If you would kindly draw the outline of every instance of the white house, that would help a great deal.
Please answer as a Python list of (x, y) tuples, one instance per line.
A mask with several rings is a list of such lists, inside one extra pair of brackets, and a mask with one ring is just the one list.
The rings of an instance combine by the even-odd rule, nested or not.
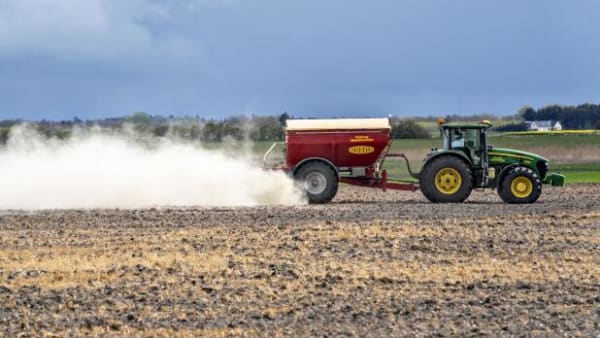
[(547, 120), (545, 121), (525, 121), (525, 122), (529, 131), (558, 131), (562, 130), (562, 126), (559, 121), (555, 121)]

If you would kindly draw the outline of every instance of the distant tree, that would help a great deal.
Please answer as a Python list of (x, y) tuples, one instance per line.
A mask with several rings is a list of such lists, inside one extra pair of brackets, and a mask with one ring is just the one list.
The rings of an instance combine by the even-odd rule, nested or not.
[(0, 144), (6, 144), (6, 143), (8, 140), (9, 133), (10, 131), (10, 127), (0, 127)]
[(392, 137), (396, 139), (424, 138), (430, 138), (431, 136), (425, 128), (418, 124), (413, 121), (407, 120), (399, 120), (392, 123)]
[(524, 106), (518, 110), (518, 114), (522, 119), (526, 121), (531, 120), (535, 120), (535, 116), (536, 112), (531, 106)]
[(127, 119), (131, 122), (137, 124), (150, 124), (152, 120), (151, 116), (148, 114), (144, 112), (135, 112)]
[(53, 137), (55, 137), (62, 140), (67, 139), (71, 136), (72, 130), (73, 129), (69, 128), (67, 129), (62, 129), (54, 130), (53, 133)]
[(282, 127), (286, 125), (286, 121), (290, 118), (290, 115), (286, 112), (284, 112), (284, 113), (280, 115), (278, 121), (279, 119), (280, 126), (282, 126)]
[(152, 128), (152, 117), (148, 114), (144, 112), (136, 112), (126, 119), (128, 123), (129, 122), (133, 124), (134, 128), (137, 132), (150, 132)]
[(221, 141), (221, 135), (219, 130), (220, 128), (218, 124), (211, 120), (204, 125), (202, 136), (202, 140), (208, 142), (217, 142)]
[(499, 126), (498, 127), (494, 127), (494, 130), (500, 132), (512, 132), (525, 131), (528, 129), (526, 124), (523, 122), (519, 123), (511, 123)]
[(202, 130), (201, 129), (197, 122), (195, 123), (193, 123), (190, 127), (190, 138), (194, 140), (200, 139)]
[(9, 128), (15, 125), (23, 122), (23, 120), (0, 120), (0, 127), (4, 127)]
[(169, 127), (167, 124), (160, 124), (154, 127), (154, 135), (160, 137), (161, 137), (165, 136), (168, 131)]
[(600, 120), (598, 120), (595, 127), (596, 130), (600, 130)]

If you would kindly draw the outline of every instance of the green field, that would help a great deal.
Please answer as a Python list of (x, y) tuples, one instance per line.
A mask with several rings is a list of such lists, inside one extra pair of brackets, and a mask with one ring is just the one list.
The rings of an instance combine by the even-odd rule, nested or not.
[[(600, 147), (600, 135), (566, 135), (560, 134), (554, 135), (550, 134), (540, 135), (514, 135), (492, 134), (489, 138), (489, 143), (494, 146), (527, 150), (532, 147), (539, 147), (554, 146), (562, 148), (571, 148), (583, 146), (591, 146)], [(441, 146), (441, 139), (438, 137), (433, 137), (430, 139), (402, 139), (394, 140), (393, 147), (394, 152), (403, 149), (415, 149), (437, 147)]]
[[(559, 163), (551, 166), (551, 172), (557, 172), (566, 176), (566, 184), (579, 183), (600, 183), (600, 162), (582, 162), (580, 163)], [(404, 161), (394, 159), (386, 161), (385, 166), (391, 177), (396, 177), (402, 179), (408, 179), (408, 173)], [(411, 169), (414, 171), (420, 171), (420, 161), (411, 160)]]
[[(566, 175), (568, 184), (573, 183), (600, 183), (600, 135), (573, 135), (555, 134), (533, 135), (517, 135), (491, 134), (488, 141), (492, 146), (517, 149), (537, 153), (551, 160), (551, 172), (558, 172)], [(419, 171), (424, 157), (431, 148), (441, 146), (441, 141), (439, 137), (433, 137), (429, 139), (398, 139), (393, 142), (391, 152), (405, 153), (410, 160), (411, 168), (415, 171)], [(385, 167), (391, 177), (407, 178), (408, 174), (403, 159), (386, 159)], [(262, 155), (270, 146), (272, 142), (258, 142), (253, 145), (253, 151), (258, 155)]]
[(600, 134), (600, 131), (591, 129), (587, 130), (563, 130), (541, 131), (531, 131), (515, 132), (505, 133), (505, 135), (514, 135), (518, 136), (525, 135), (587, 135)]
[(558, 164), (553, 167), (553, 171), (559, 172), (563, 174), (567, 177), (567, 183), (600, 183), (600, 162), (584, 162), (582, 163), (562, 163)]

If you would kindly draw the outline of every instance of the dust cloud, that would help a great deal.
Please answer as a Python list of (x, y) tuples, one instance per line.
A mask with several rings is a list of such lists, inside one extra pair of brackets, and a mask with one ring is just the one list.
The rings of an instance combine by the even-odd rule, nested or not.
[(203, 148), (198, 144), (165, 138), (145, 138), (124, 131), (112, 132), (97, 130), (76, 130), (67, 140), (46, 139), (25, 125), (12, 128), (6, 146), (0, 146), (0, 209), (32, 209), (119, 208), (142, 208), (160, 206), (228, 206), (287, 205), (304, 204), (304, 199), (290, 178), (282, 172), (265, 171), (248, 156)]

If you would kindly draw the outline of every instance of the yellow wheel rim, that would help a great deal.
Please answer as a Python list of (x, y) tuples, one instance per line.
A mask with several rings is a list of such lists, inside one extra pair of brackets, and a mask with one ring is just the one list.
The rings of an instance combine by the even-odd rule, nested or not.
[(455, 194), (460, 189), (462, 182), (462, 178), (460, 173), (456, 169), (450, 168), (443, 168), (438, 171), (435, 177), (435, 185), (438, 191), (444, 194), (449, 195)]
[(532, 194), (533, 190), (533, 182), (527, 177), (522, 176), (518, 176), (512, 180), (510, 187), (512, 193), (515, 197), (520, 198), (527, 198)]

